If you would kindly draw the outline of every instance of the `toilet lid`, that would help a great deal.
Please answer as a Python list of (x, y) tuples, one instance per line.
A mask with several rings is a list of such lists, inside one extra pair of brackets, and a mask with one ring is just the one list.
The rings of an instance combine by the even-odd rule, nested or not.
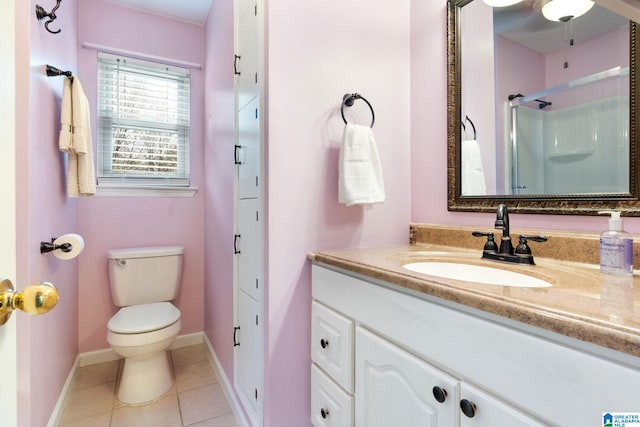
[(108, 323), (108, 329), (114, 333), (131, 334), (154, 331), (168, 326), (174, 323), (180, 319), (180, 312), (175, 306), (168, 302), (161, 302), (123, 307), (112, 317)]

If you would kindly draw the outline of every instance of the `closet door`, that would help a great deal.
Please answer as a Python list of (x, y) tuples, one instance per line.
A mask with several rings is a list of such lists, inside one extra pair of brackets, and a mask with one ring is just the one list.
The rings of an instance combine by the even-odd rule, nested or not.
[(248, 1), (244, 0), (239, 3), (239, 26), (236, 57), (234, 58), (235, 72), (238, 77), (237, 81), (238, 97), (237, 107), (239, 110), (244, 108), (250, 101), (258, 96), (258, 76), (259, 54), (258, 15), (258, 6), (256, 1)]
[(253, 412), (257, 412), (259, 395), (260, 371), (260, 359), (259, 357), (262, 353), (260, 336), (261, 332), (261, 319), (260, 319), (258, 302), (241, 290), (238, 294), (239, 322), (239, 329), (236, 334), (237, 364), (237, 381), (242, 402), (246, 405), (248, 404)]
[(260, 224), (259, 203), (259, 199), (242, 199), (238, 201), (237, 222), (237, 229), (238, 233), (235, 240), (235, 248), (237, 257), (237, 282), (239, 288), (256, 301), (260, 300), (260, 285), (259, 281), (261, 265)]
[(238, 134), (237, 143), (235, 147), (235, 160), (237, 171), (238, 195), (239, 199), (255, 198), (259, 197), (260, 151), (259, 102), (257, 96), (238, 112)]

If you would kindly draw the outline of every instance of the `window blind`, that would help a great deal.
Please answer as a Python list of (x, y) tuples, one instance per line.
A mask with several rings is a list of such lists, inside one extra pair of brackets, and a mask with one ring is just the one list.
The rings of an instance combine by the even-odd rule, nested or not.
[(190, 73), (187, 69), (98, 52), (98, 166), (98, 182), (107, 184), (136, 185), (189, 186)]

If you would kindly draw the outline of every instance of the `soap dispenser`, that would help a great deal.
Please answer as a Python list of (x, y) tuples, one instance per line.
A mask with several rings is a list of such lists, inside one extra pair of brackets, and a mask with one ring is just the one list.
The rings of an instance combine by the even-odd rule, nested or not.
[(619, 211), (600, 211), (599, 214), (610, 214), (609, 225), (609, 229), (603, 232), (600, 237), (600, 271), (605, 274), (609, 274), (623, 276), (628, 276), (633, 274), (633, 241), (631, 235), (623, 230)]

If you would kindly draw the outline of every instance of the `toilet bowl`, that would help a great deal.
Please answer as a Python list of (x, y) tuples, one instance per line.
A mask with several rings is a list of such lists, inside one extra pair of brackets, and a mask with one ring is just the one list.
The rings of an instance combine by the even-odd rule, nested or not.
[(183, 247), (160, 247), (113, 250), (109, 251), (109, 273), (112, 295), (115, 304), (121, 308), (107, 323), (107, 340), (114, 351), (125, 359), (117, 394), (118, 399), (123, 403), (131, 405), (140, 405), (156, 400), (168, 392), (172, 384), (170, 367), (166, 351), (175, 340), (181, 328), (180, 311), (170, 301), (178, 295)]
[(117, 396), (120, 401), (132, 405), (142, 404), (153, 401), (164, 395), (171, 388), (172, 380), (166, 350), (175, 340), (181, 328), (180, 313), (178, 309), (169, 302), (123, 307), (108, 323), (107, 340), (114, 351), (125, 359)]

